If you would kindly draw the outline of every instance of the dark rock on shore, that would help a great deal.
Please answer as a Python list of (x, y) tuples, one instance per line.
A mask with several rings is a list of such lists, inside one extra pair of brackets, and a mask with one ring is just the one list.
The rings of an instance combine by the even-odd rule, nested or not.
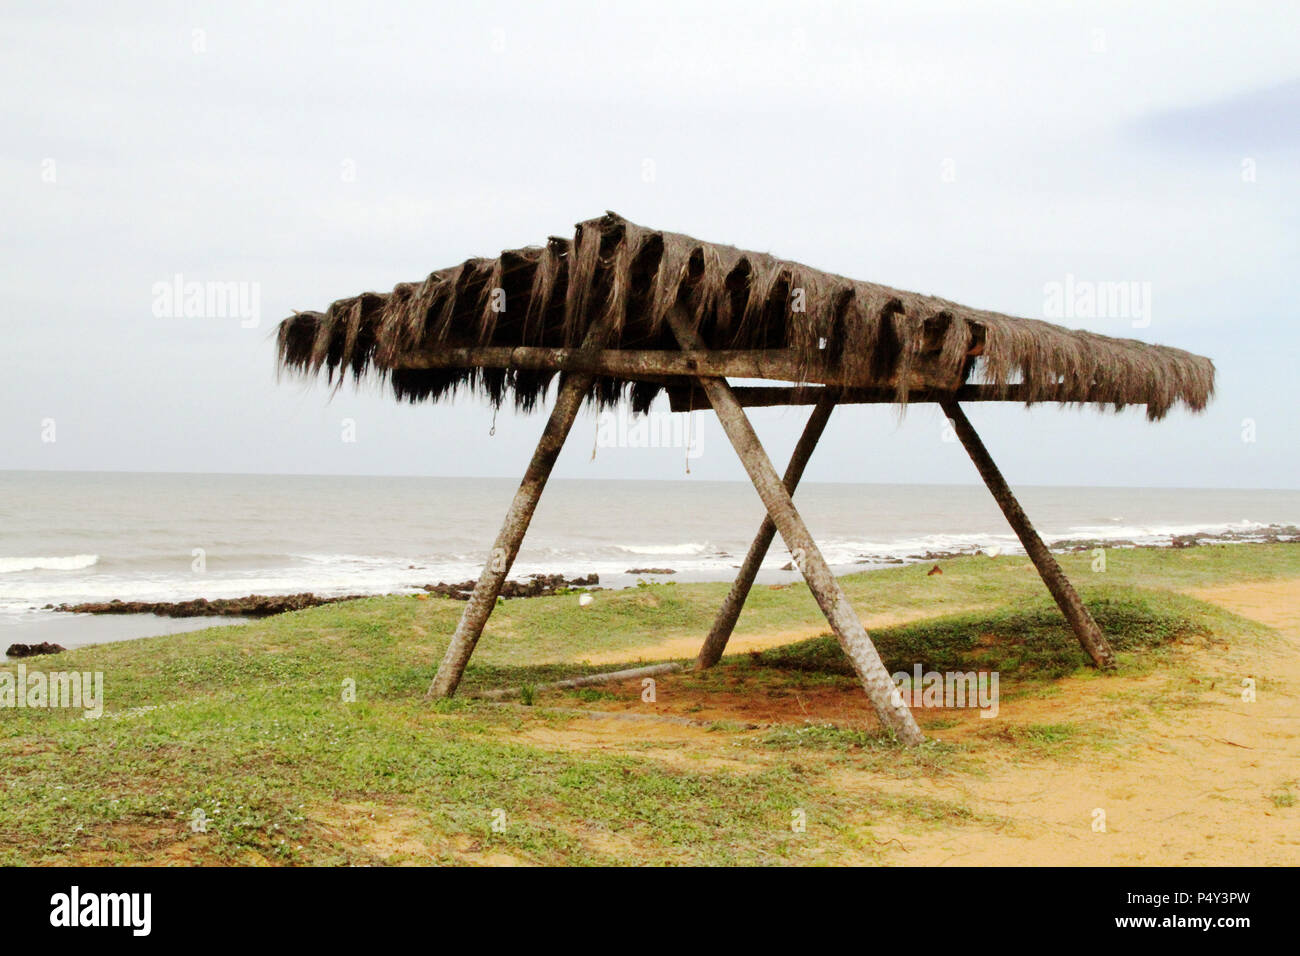
[[(508, 598), (550, 596), (562, 590), (570, 588), (591, 588), (599, 583), (599, 576), (594, 573), (586, 576), (567, 579), (561, 574), (537, 574), (522, 582), (508, 580), (504, 583), (499, 597)], [(432, 584), (423, 586), (423, 590), (429, 593), (458, 600), (469, 600), (477, 582), (470, 580), (465, 582)]]
[(54, 610), (75, 613), (106, 614), (126, 614), (151, 613), (160, 616), (179, 618), (210, 616), (234, 616), (263, 617), (316, 606), (361, 598), (368, 595), (355, 595), (322, 597), (309, 592), (290, 595), (251, 595), (239, 598), (210, 600), (201, 598), (180, 602), (152, 602), (115, 600), (103, 603), (63, 604)]
[(649, 574), (670, 575), (676, 573), (675, 569), (667, 568), (635, 568), (626, 570), (625, 574)]
[(458, 583), (450, 583), (442, 582), (435, 584), (422, 585), (422, 590), (435, 595), (462, 600), (468, 600), (471, 595), (476, 582), (469, 580)]
[(47, 654), (53, 654), (65, 651), (64, 646), (48, 642), (37, 644), (27, 644), (15, 643), (10, 645), (6, 651), (6, 656), (19, 658)]
[(923, 556), (923, 560), (932, 561), (957, 559), (976, 552), (964, 551), (926, 551)]
[(1054, 551), (1062, 551), (1075, 552), (1090, 551), (1098, 549), (1129, 548), (1138, 547), (1134, 541), (1126, 539), (1060, 539), (1050, 543), (1049, 548)]
[[(304, 592), (290, 595), (252, 595), (230, 599), (196, 599), (180, 602), (111, 601), (59, 605), (52, 610), (73, 613), (104, 614), (148, 614), (177, 618), (212, 616), (238, 616), (258, 618), (312, 607), (375, 596), (367, 594), (324, 596)], [(598, 574), (567, 579), (562, 575), (533, 575), (526, 582), (506, 581), (500, 596), (507, 598), (545, 596), (567, 588), (592, 587), (599, 583)], [(472, 581), (424, 585), (423, 590), (430, 593), (467, 601), (477, 582)]]
[(918, 562), (925, 561), (950, 560), (980, 553), (981, 548), (977, 547), (971, 550), (961, 551), (927, 551), (922, 554), (908, 554), (905, 560), (901, 560), (897, 563), (905, 563), (910, 560)]

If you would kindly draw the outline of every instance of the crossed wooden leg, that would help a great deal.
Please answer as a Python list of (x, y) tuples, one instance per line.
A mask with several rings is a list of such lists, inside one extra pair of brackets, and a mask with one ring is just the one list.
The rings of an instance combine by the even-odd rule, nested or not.
[[(705, 377), (698, 379), (772, 519), (855, 670), (880, 721), (906, 745), (917, 745), (925, 739), (868, 635), (801, 518), (788, 491), (762, 447), (741, 406), (725, 379)], [(679, 310), (673, 308), (668, 315), (669, 324), (682, 349), (695, 349), (703, 346), (698, 334)]]
[[(738, 575), (721, 607), (697, 658), (697, 668), (704, 669), (715, 665), (722, 656), (746, 600), (776, 533), (776, 526), (770, 516), (765, 516)], [(782, 483), (792, 496), (814, 449), (824, 430), (835, 405), (835, 401), (827, 391), (822, 393), (793, 452)]]

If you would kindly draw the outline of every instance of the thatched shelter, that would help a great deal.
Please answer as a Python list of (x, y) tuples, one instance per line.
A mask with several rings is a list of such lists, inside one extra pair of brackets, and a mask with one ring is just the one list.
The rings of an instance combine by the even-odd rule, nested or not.
[[(701, 667), (717, 662), (775, 531), (780, 531), (860, 675), (881, 721), (911, 743), (921, 736), (796, 510), (790, 496), (836, 403), (938, 401), (1092, 659), (1103, 668), (1114, 662), (1110, 647), (1027, 519), (959, 406), (964, 401), (1051, 402), (1116, 409), (1143, 404), (1149, 419), (1158, 420), (1178, 403), (1199, 412), (1213, 395), (1214, 368), (1210, 360), (1184, 351), (965, 307), (949, 301), (843, 277), (772, 257), (639, 226), (610, 213), (578, 225), (574, 236), (433, 272), (421, 282), (399, 284), (389, 294), (367, 293), (333, 303), (325, 312), (302, 312), (280, 323), (278, 342), (281, 367), (341, 384), (347, 377), (387, 379), (399, 401), (437, 401), (466, 388), (527, 411), (541, 405), (554, 378), (561, 382), (547, 426), (492, 554), (429, 693), (453, 693), (516, 553), (547, 477), (581, 405), (589, 399), (606, 406), (624, 400), (643, 412), (665, 391), (675, 410), (713, 407), (770, 512), (700, 657)], [(783, 481), (778, 478), (743, 412), (745, 405), (816, 405)], [(732, 389), (728, 378), (767, 379), (782, 385)]]

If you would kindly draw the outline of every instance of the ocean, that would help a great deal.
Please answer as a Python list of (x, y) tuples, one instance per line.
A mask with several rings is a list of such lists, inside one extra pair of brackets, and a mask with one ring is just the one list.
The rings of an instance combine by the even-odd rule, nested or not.
[[(476, 579), (518, 483), (513, 479), (52, 472), (0, 472), (0, 645), (52, 639), (67, 646), (209, 626), (214, 621), (131, 616), (126, 621), (56, 613), (45, 605), (112, 600), (179, 600), (312, 591), (321, 594), (403, 592), (424, 584)], [(606, 587), (636, 583), (638, 568), (672, 568), (675, 580), (724, 580), (732, 577), (763, 517), (761, 505), (748, 483), (554, 480), (549, 483), (512, 574), (521, 578), (531, 573), (598, 574)], [(840, 573), (924, 558), (927, 553), (1020, 548), (985, 487), (974, 485), (805, 484), (798, 490), (795, 500), (829, 562)], [(1175, 536), (1202, 533), (1250, 540), (1277, 526), (1300, 525), (1300, 491), (1023, 487), (1016, 494), (1045, 540), (1102, 539), (1165, 545)], [(796, 575), (781, 569), (791, 558), (777, 539), (762, 578), (782, 581)]]

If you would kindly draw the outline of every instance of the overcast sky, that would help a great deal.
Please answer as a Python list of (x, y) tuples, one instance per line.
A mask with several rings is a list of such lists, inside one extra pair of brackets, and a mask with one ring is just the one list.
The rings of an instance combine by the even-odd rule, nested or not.
[[(982, 405), (970, 413), (1012, 483), (1300, 488), (1297, 279), (1300, 256), (1300, 8), (1293, 4), (774, 4), (659, 1), (645, 4), (136, 4), (6, 3), (1, 32), (0, 219), (0, 468), (520, 476), (544, 418), (493, 413), (482, 401), (400, 408), (381, 387), (338, 392), (275, 379), (273, 329), (282, 316), (548, 237), (611, 208), (632, 220), (1010, 314), (1043, 317), (1051, 282), (1149, 282), (1151, 314), (1060, 321), (1208, 354), (1218, 366), (1218, 395), (1208, 411), (1148, 425), (1139, 409), (1118, 414)], [(889, 406), (839, 409), (808, 471), (809, 481), (974, 482), (975, 471), (930, 405), (899, 414)], [(556, 474), (587, 478), (686, 478), (683, 450), (602, 448), (592, 462), (595, 414), (580, 419)], [(184, 281), (242, 283), (257, 296), (258, 318), (160, 314), (158, 285)], [(712, 415), (699, 414), (691, 480), (744, 478)], [(774, 458), (785, 458), (808, 411), (791, 408), (753, 416)]]

